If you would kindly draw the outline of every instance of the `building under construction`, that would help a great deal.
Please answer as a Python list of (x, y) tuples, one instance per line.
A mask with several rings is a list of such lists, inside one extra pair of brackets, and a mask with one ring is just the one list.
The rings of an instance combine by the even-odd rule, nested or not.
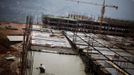
[[(79, 15), (71, 15), (71, 17), (64, 17), (46, 16), (42, 16), (43, 25), (34, 25), (37, 26), (42, 26), (38, 28), (33, 29), (33, 18), (28, 16), (26, 20), (26, 24), (24, 29), (23, 40), (22, 45), (23, 45), (22, 49), (19, 54), (18, 52), (19, 59), (20, 59), (19, 65), (17, 65), (15, 71), (13, 68), (14, 75), (15, 75), (17, 68), (17, 75), (34, 75), (33, 69), (35, 72), (34, 62), (34, 58), (33, 51), (43, 52), (50, 53), (68, 55), (76, 55), (80, 57), (83, 62), (85, 66), (85, 71), (87, 75), (133, 75), (134, 71), (134, 50), (133, 52), (134, 46), (134, 40), (133, 35), (134, 37), (133, 30), (134, 28), (133, 23), (129, 22), (123, 22), (125, 21), (119, 23), (115, 22), (111, 22), (115, 20), (107, 19), (109, 21), (106, 21), (100, 24), (100, 22), (95, 21), (91, 18)], [(13, 55), (12, 56), (8, 56), (5, 61), (17, 61), (15, 60), (19, 61), (13, 57), (17, 57)], [(37, 44), (33, 44), (33, 40), (37, 39), (41, 40), (42, 42), (40, 42)], [(0, 74), (8, 75), (13, 73), (6, 74), (5, 70), (1, 70)], [(70, 47), (66, 45), (64, 40), (63, 42), (63, 38), (69, 43)], [(54, 41), (51, 45), (45, 43), (48, 41), (49, 42), (52, 43), (49, 41)], [(54, 51), (42, 51), (45, 49), (51, 49)], [(40, 32), (33, 36), (34, 31)], [(54, 46), (54, 43), (61, 45), (58, 47), (59, 46)], [(55, 31), (55, 30), (59, 32), (57, 36)], [(46, 33), (50, 33), (50, 35), (46, 35)], [(58, 40), (62, 40), (61, 42), (57, 43), (59, 41)], [(46, 38), (46, 36), (51, 36), (47, 38), (47, 39)], [(55, 35), (58, 39), (56, 40)], [(11, 55), (11, 53), (10, 54), (8, 53), (7, 55)], [(38, 41), (39, 40), (35, 41), (35, 42), (39, 42)], [(3, 68), (5, 66), (3, 65), (2, 69)], [(40, 44), (43, 42), (44, 44)], [(39, 34), (42, 33), (42, 35)], [(44, 41), (42, 40), (48, 40)], [(64, 49), (64, 51), (61, 50)], [(54, 63), (56, 62), (51, 62)]]
[[(86, 72), (89, 72), (93, 74), (94, 75), (133, 75), (134, 67), (134, 59), (133, 44), (134, 38), (133, 40), (134, 34), (133, 35), (134, 31), (133, 32), (134, 27), (132, 23), (120, 23), (110, 22), (112, 23), (107, 22), (103, 23), (100, 25), (100, 22), (97, 22), (85, 19), (76, 19), (59, 17), (49, 16), (43, 16), (43, 21), (44, 25), (50, 28), (63, 31), (63, 33), (68, 40), (71, 45), (73, 50), (77, 52), (85, 64), (86, 66)], [(71, 32), (72, 33), (72, 37), (69, 33), (67, 32)], [(107, 43), (103, 42), (105, 41), (109, 42)], [(104, 41), (97, 40), (100, 39)], [(120, 40), (122, 41), (119, 41)]]
[(43, 17), (43, 23), (50, 26), (51, 28), (55, 29), (64, 30), (76, 32), (92, 33), (96, 34), (111, 35), (120, 36), (129, 37), (133, 37), (134, 35), (134, 34), (131, 34), (134, 32), (133, 29), (134, 28), (133, 23), (121, 23), (109, 22), (111, 23), (107, 22), (101, 24), (103, 25), (100, 25), (100, 22), (96, 22), (88, 19), (83, 19), (81, 20), (74, 16), (74, 19), (70, 18), (65, 18), (50, 16), (47, 16)]
[[(81, 62), (80, 64), (80, 68), (79, 70), (75, 72), (81, 71), (85, 73), (83, 74), (86, 75), (133, 75), (134, 73), (134, 22), (119, 20), (108, 18), (104, 18), (105, 8), (113, 8), (118, 9), (118, 6), (110, 5), (106, 5), (104, 0), (103, 4), (99, 4), (88, 2), (71, 0), (67, 0), (70, 1), (79, 3), (90, 4), (97, 6), (102, 6), (101, 12), (101, 16), (98, 19), (98, 21), (95, 21), (94, 18), (83, 15), (74, 14), (70, 14), (67, 16), (58, 16), (46, 15), (42, 15), (42, 19), (41, 19), (43, 24), (39, 25), (37, 21), (37, 25), (33, 25), (33, 17), (27, 15), (25, 27), (20, 29), (18, 33), (15, 33), (16, 28), (11, 26), (2, 26), (0, 32), (3, 32), (0, 37), (0, 52), (1, 56), (0, 54), (0, 75), (35, 75), (39, 74), (35, 72), (39, 72), (40, 75), (40, 73), (39, 64), (43, 64), (42, 63), (45, 58), (45, 54), (46, 53), (51, 56), (51, 54), (75, 56), (80, 57), (81, 60), (84, 65), (84, 72), (82, 68), (82, 71), (81, 68)], [(60, 64), (60, 66), (56, 67), (56, 71), (60, 68), (68, 72), (69, 71), (65, 68), (64, 64), (60, 63), (63, 59), (58, 62), (57, 61), (59, 57), (54, 61), (48, 62), (48, 60), (47, 56), (46, 57), (45, 64), (49, 62), (49, 66), (47, 65), (46, 71), (46, 75), (64, 75), (58, 71), (57, 74), (53, 72), (55, 69), (56, 63)], [(18, 35), (22, 37), (21, 44), (20, 41), (19, 42), (21, 49), (16, 49), (18, 48), (15, 44), (16, 48), (10, 46), (11, 41), (7, 38), (7, 34), (12, 35), (8, 37), (15, 37), (14, 35)], [(34, 54), (37, 54), (35, 53), (39, 53), (40, 57), (35, 58)], [(73, 72), (71, 73), (66, 73), (65, 75), (73, 75)], [(72, 69), (70, 68), (72, 65), (70, 62), (71, 66), (66, 65), (71, 71)], [(50, 68), (48, 67), (50, 67), (54, 70), (50, 71), (49, 72)], [(55, 58), (50, 57), (50, 59), (54, 60)], [(40, 61), (38, 60), (34, 61), (34, 59), (40, 59)], [(68, 65), (68, 61), (62, 62), (65, 63), (67, 62)], [(15, 42), (11, 42), (16, 44), (16, 39)], [(7, 31), (5, 30), (4, 32), (4, 29), (8, 29)], [(74, 75), (76, 75), (79, 73), (75, 73)], [(78, 61), (74, 60), (76, 64), (76, 62)], [(19, 2), (16, 4), (20, 4)], [(42, 54), (40, 53), (44, 53), (44, 55)], [(69, 61), (71, 61), (70, 58)], [(18, 44), (18, 39), (17, 42)]]

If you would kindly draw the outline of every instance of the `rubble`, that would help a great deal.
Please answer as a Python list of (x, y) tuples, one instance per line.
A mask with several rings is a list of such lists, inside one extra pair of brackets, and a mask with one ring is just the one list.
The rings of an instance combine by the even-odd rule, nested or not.
[(20, 59), (19, 61), (20, 57), (21, 48), (20, 48), (17, 46), (15, 46), (11, 45), (11, 43), (7, 37), (8, 36), (0, 32), (0, 75), (18, 75), (19, 73), (19, 69)]

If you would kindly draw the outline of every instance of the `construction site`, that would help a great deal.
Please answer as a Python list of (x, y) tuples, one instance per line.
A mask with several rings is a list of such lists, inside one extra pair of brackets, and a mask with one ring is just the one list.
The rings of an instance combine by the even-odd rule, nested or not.
[[(42, 23), (34, 23), (34, 17), (32, 16), (27, 16), (24, 24), (19, 23), (1, 22), (0, 23), (0, 75), (134, 75), (134, 22), (132, 21), (121, 20), (117, 19), (109, 18), (104, 17), (106, 8), (112, 8), (118, 10), (118, 6), (114, 5), (107, 5), (105, 1), (101, 4), (94, 3), (74, 0), (66, 0), (68, 1), (81, 4), (93, 5), (97, 6), (101, 6), (101, 16), (96, 20), (95, 21), (93, 17), (77, 14), (73, 14), (71, 13), (66, 16), (59, 16), (42, 14), (41, 19)], [(39, 73), (41, 72), (39, 68), (40, 64), (43, 64), (45, 67), (45, 73), (43, 74)]]

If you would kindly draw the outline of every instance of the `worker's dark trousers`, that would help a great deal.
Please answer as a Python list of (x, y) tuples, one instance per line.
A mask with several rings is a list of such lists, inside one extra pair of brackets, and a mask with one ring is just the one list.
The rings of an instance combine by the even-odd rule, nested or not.
[(45, 75), (45, 73), (41, 73), (38, 75)]

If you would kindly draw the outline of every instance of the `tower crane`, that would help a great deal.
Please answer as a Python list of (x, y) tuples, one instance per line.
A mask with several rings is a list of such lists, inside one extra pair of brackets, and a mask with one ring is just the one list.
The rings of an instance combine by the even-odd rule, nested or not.
[(78, 3), (89, 4), (98, 6), (102, 6), (101, 11), (100, 24), (101, 25), (102, 25), (105, 12), (105, 8), (107, 7), (111, 8), (115, 8), (117, 11), (118, 7), (119, 6), (111, 5), (107, 5), (105, 4), (105, 0), (103, 2), (103, 4), (94, 3), (90, 2), (81, 1), (77, 0), (66, 0), (68, 1), (77, 2)]

